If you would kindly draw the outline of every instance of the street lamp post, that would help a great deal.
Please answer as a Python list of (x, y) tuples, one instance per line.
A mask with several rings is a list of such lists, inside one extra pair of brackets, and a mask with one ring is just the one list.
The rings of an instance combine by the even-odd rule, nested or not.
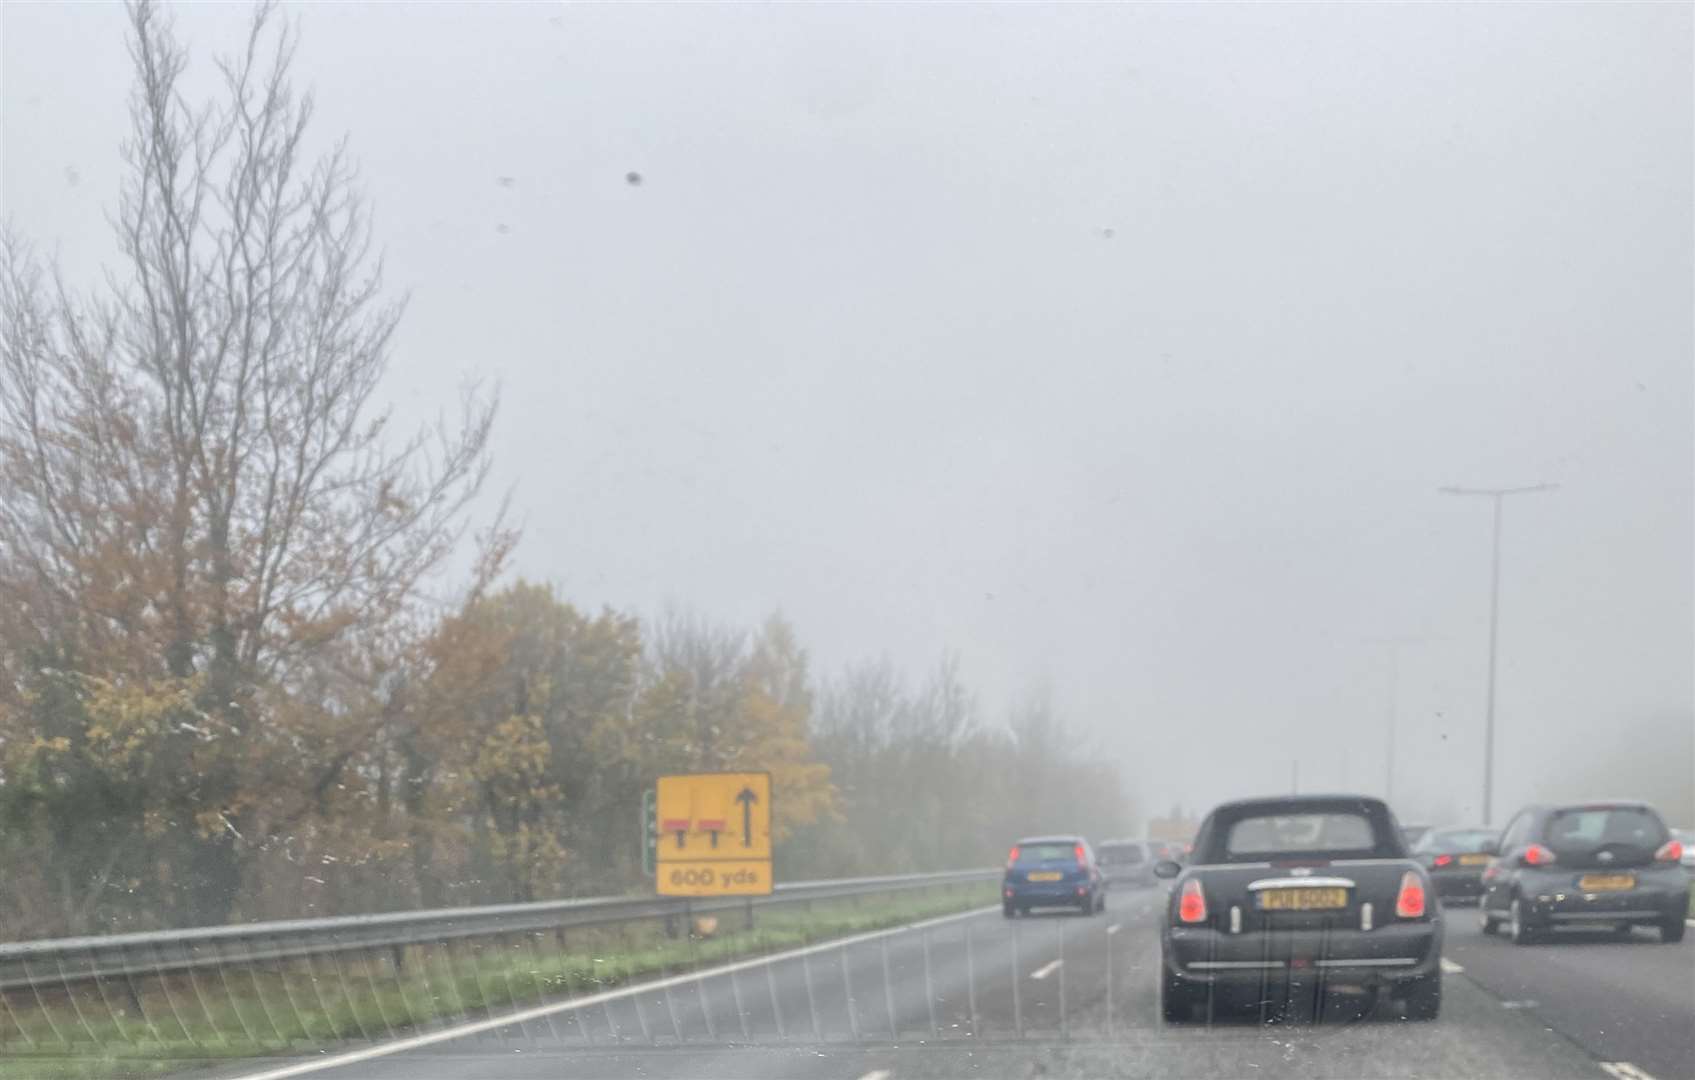
[(1388, 655), (1388, 691), (1384, 764), (1385, 772), (1384, 801), (1392, 804), (1397, 733), (1401, 649), (1405, 646), (1425, 642), (1425, 637), (1385, 637), (1366, 639), (1368, 643), (1383, 646)]
[(1493, 521), (1485, 731), (1482, 814), (1483, 824), (1492, 824), (1493, 771), (1495, 734), (1495, 713), (1501, 535), (1504, 499), (1511, 496), (1543, 492), (1557, 489), (1558, 485), (1545, 483), (1515, 488), (1469, 488), (1448, 486), (1438, 489), (1442, 494), (1488, 498), (1492, 500)]

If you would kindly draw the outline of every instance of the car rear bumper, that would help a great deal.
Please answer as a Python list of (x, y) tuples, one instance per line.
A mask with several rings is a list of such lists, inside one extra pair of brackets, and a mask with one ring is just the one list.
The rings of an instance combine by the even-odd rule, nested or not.
[(1660, 922), (1669, 919), (1683, 919), (1688, 905), (1688, 890), (1672, 891), (1637, 889), (1626, 892), (1590, 894), (1582, 893), (1554, 893), (1530, 897), (1525, 915), (1534, 921), (1556, 925), (1580, 926), (1586, 923), (1615, 923), (1623, 921)]
[(1090, 895), (1090, 886), (1073, 883), (1035, 884), (1022, 883), (1003, 886), (1002, 892), (1003, 902), (1017, 905), (1042, 906), (1075, 905)]
[(1434, 921), (1387, 925), (1374, 930), (1317, 930), (1229, 933), (1210, 928), (1169, 927), (1162, 952), (1166, 973), (1181, 981), (1199, 984), (1254, 984), (1298, 978), (1320, 978), (1333, 983), (1368, 985), (1404, 982), (1438, 972), (1441, 946), (1441, 924)]
[(1484, 891), (1481, 868), (1474, 870), (1462, 870), (1452, 871), (1438, 870), (1429, 872), (1439, 898), (1477, 898)]

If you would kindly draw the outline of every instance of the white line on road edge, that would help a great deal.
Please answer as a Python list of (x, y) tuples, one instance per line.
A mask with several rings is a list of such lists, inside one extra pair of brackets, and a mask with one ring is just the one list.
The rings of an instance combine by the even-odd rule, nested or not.
[(1108, 935), (1112, 935), (1118, 932), (1121, 928), (1121, 924), (1113, 924), (1107, 927), (1106, 932)]
[(795, 949), (651, 981), (541, 1006), (536, 1006), (492, 1018), (309, 1061), (237, 1076), (230, 1080), (282, 1080), (376, 1059), (611, 1001), (746, 970), (774, 962), (799, 958), (911, 931), (980, 916), (998, 909), (994, 905), (872, 932), (825, 941)]
[(1446, 974), (1460, 974), (1464, 972), (1464, 967), (1457, 963), (1444, 957), (1440, 961), (1440, 967), (1442, 972)]
[(1044, 979), (1060, 968), (1064, 964), (1062, 960), (1056, 959), (1031, 973), (1031, 978), (1038, 980)]
[(892, 1073), (887, 1070), (874, 1070), (863, 1075), (859, 1080), (890, 1080)]
[(1599, 1062), (1601, 1069), (1616, 1080), (1655, 1080), (1650, 1074), (1630, 1062)]

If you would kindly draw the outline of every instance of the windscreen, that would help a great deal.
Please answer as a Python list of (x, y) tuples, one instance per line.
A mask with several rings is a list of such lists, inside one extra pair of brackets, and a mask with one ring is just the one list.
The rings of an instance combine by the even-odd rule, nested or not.
[(1428, 832), (1413, 850), (1422, 853), (1476, 854), (1489, 850), (1499, 837), (1493, 830), (1453, 830)]
[(1551, 815), (1543, 831), (1542, 842), (1555, 851), (1556, 855), (1562, 852), (1587, 852), (1615, 846), (1641, 851), (1656, 849), (1669, 838), (1665, 826), (1651, 811), (1633, 807), (1596, 807), (1558, 811)]
[(1364, 815), (1349, 813), (1307, 813), (1285, 815), (1245, 817), (1228, 826), (1225, 849), (1232, 856), (1330, 852), (1368, 852), (1376, 845), (1372, 823)]
[(1100, 848), (1100, 863), (1108, 866), (1141, 864), (1147, 859), (1143, 847), (1138, 844), (1127, 844), (1125, 845), (1105, 845)]
[[(1644, 949), (1648, 924), (1589, 949), (1499, 949), (1470, 911), (1437, 917), (1464, 975), (1386, 951), (1402, 926), (1384, 886), (1360, 953), (1302, 941), (1302, 956), (1229, 938), (1241, 896), (1189, 897), (1217, 953), (1188, 968), (1163, 953), (1184, 888), (1207, 873), (1247, 882), (1354, 858), (1400, 859), (1425, 825), (1558, 849), (1558, 884), (1645, 912), (1651, 885), (1684, 874), (1640, 811), (1651, 803), (1668, 824), (1695, 825), (1695, 3), (0, 1), (0, 1080), (250, 1072), (393, 1078), (1595, 1076), (1596, 1061), (1695, 1078), (1694, 942)], [(1446, 984), (1439, 1023), (1369, 1025), (1324, 1047), (1309, 1024), (1405, 1013)], [(1650, 911), (1655, 932), (1681, 933), (1684, 908)], [(1172, 1035), (1164, 1008), (1219, 1026)], [(1482, 866), (1474, 838), (1441, 865)]]
[(1042, 842), (1031, 844), (1021, 844), (1018, 848), (1018, 856), (1014, 865), (1023, 866), (1059, 862), (1076, 863), (1076, 844), (1065, 842)]

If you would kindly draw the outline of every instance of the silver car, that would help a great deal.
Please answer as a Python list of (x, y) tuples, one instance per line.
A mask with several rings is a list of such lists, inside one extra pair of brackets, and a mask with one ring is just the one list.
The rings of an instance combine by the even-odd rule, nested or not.
[(1097, 855), (1101, 870), (1109, 883), (1109, 887), (1135, 887), (1152, 886), (1156, 881), (1152, 868), (1158, 857), (1146, 842), (1137, 840), (1109, 840), (1097, 846)]

